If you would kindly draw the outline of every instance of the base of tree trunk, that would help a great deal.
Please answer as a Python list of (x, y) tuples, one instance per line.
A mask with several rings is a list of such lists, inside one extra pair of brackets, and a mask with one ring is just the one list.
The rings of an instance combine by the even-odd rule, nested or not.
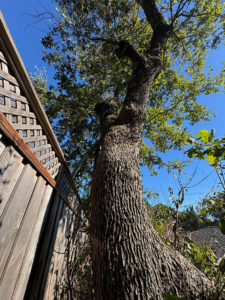
[(167, 247), (160, 238), (153, 228), (143, 199), (141, 177), (139, 166), (139, 141), (133, 138), (133, 142), (129, 141), (129, 129), (113, 126), (100, 142), (99, 150), (96, 157), (93, 178), (91, 198), (91, 239), (95, 294), (97, 300), (142, 299), (151, 300), (159, 300), (164, 299), (163, 294), (167, 293), (190, 299), (210, 299), (210, 295), (215, 289), (214, 284), (200, 271), (188, 261), (178, 252)]

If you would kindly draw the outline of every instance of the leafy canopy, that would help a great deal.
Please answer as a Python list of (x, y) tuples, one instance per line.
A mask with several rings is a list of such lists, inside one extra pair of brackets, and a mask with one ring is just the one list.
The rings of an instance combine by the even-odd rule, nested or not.
[[(75, 177), (82, 178), (82, 182), (89, 177), (89, 173), (92, 165), (96, 143), (100, 133), (100, 127), (94, 113), (94, 108), (97, 102), (113, 98), (118, 104), (122, 105), (130, 75), (134, 66), (127, 60), (118, 60), (114, 53), (119, 41), (127, 40), (142, 54), (148, 47), (152, 34), (152, 30), (136, 0), (107, 0), (101, 1), (87, 0), (55, 0), (57, 5), (57, 14), (53, 19), (49, 32), (42, 40), (45, 50), (43, 50), (44, 59), (55, 68), (55, 77), (57, 84), (55, 93), (45, 97), (46, 110), (53, 122), (57, 134), (68, 157)], [(205, 63), (210, 49), (216, 49), (223, 40), (225, 27), (225, 10), (224, 1), (200, 0), (172, 0), (168, 1), (156, 0), (158, 6), (168, 22), (173, 26), (173, 33), (167, 42), (163, 57), (163, 71), (155, 82), (150, 94), (143, 142), (140, 153), (141, 165), (147, 165), (152, 171), (154, 165), (164, 165), (157, 151), (164, 152), (172, 148), (181, 149), (188, 135), (187, 124), (193, 125), (197, 122), (207, 120), (213, 114), (204, 106), (197, 103), (198, 95), (220, 92), (223, 88), (225, 73), (225, 68), (222, 64), (220, 74), (215, 75), (213, 68), (206, 68)]]

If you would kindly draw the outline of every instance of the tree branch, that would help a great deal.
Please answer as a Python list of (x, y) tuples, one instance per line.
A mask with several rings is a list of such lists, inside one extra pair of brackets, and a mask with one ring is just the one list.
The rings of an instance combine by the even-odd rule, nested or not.
[(170, 24), (167, 23), (164, 17), (159, 10), (154, 0), (136, 0), (142, 8), (143, 9), (147, 19), (153, 30), (153, 34), (150, 45), (150, 50), (154, 49), (155, 50), (160, 51), (165, 43), (166, 39), (168, 36), (171, 31), (172, 33), (172, 23)]
[(144, 59), (144, 58), (129, 42), (125, 40), (121, 41), (120, 41), (118, 45), (120, 45), (119, 46), (115, 51), (118, 58), (128, 57), (133, 63), (136, 63)]
[(173, 17), (172, 22), (173, 23), (174, 23), (176, 19), (180, 16), (181, 11), (183, 10), (186, 5), (187, 3), (188, 5), (188, 0), (182, 0), (184, 1), (180, 1), (176, 12)]
[(168, 25), (165, 19), (158, 9), (154, 0), (136, 0), (136, 1), (142, 8), (143, 9), (147, 19), (151, 26), (153, 30), (153, 31), (162, 26), (167, 25)]

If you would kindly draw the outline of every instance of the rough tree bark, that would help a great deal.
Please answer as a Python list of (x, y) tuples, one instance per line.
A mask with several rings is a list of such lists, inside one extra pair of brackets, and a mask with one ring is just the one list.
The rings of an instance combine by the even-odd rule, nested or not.
[(95, 295), (97, 300), (124, 299), (163, 299), (163, 293), (168, 293), (190, 299), (209, 299), (209, 294), (214, 291), (214, 284), (190, 263), (183, 258), (178, 252), (168, 248), (161, 240), (150, 223), (143, 198), (141, 176), (139, 168), (139, 149), (141, 141), (150, 87), (161, 71), (161, 51), (172, 29), (165, 21), (163, 17), (159, 12), (153, 0), (139, 1), (153, 30), (153, 34), (149, 49), (144, 55), (140, 55), (127, 41), (120, 42), (116, 53), (119, 58), (127, 57), (133, 61), (134, 68), (122, 109), (119, 115), (113, 118), (112, 114), (115, 110), (108, 104), (99, 104), (96, 110), (103, 120), (103, 129), (95, 159), (91, 196), (91, 218), (90, 222), (91, 232), (92, 259), (94, 278)]

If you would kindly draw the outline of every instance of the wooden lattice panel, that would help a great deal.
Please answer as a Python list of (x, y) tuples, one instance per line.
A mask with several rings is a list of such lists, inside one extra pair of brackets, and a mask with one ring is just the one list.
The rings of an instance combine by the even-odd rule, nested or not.
[(0, 51), (0, 111), (6, 116), (7, 120), (11, 123), (14, 128), (19, 134), (45, 168), (50, 174), (53, 178), (57, 175), (60, 165), (58, 158), (55, 152), (52, 148), (52, 146), (49, 142), (44, 130), (38, 121), (30, 105), (28, 100), (25, 96), (19, 84), (13, 74), (2, 51)]
[(75, 209), (77, 209), (79, 205), (78, 201), (77, 200), (76, 202), (77, 198), (74, 192), (74, 188), (71, 185), (71, 183), (68, 178), (67, 174), (65, 170), (62, 170), (60, 176), (60, 181), (58, 184), (58, 189), (60, 192), (61, 196), (63, 196), (68, 202), (72, 203)]

